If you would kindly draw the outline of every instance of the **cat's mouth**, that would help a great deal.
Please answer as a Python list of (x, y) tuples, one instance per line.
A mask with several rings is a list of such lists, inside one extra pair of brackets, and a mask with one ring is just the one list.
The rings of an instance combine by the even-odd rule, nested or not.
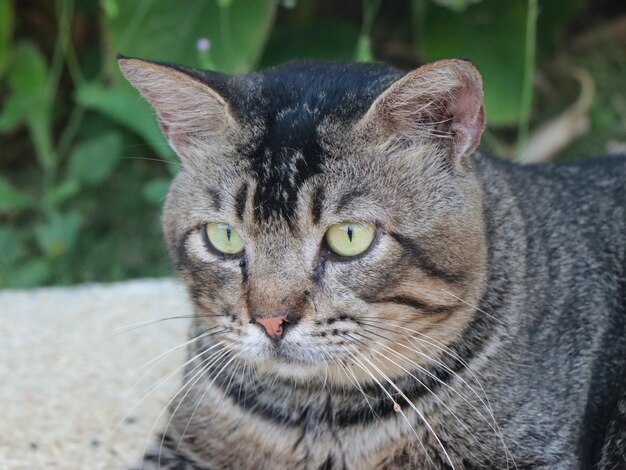
[[(300, 359), (295, 357), (287, 352), (282, 351), (280, 350), (276, 350), (274, 357), (270, 359), (278, 363), (284, 363), (293, 365), (294, 364), (301, 364), (305, 362)], [(306, 364), (310, 364), (307, 361)]]
[(275, 374), (285, 378), (303, 380), (309, 380), (313, 377), (323, 376), (328, 367), (323, 359), (312, 354), (300, 353), (293, 348), (286, 347), (282, 345), (275, 345), (271, 349), (264, 357), (258, 357), (254, 360), (260, 367), (263, 370), (270, 374)]
[(300, 341), (296, 340), (290, 340), (286, 338), (278, 342), (270, 340), (264, 349), (267, 353), (264, 359), (275, 363), (287, 365), (319, 365), (324, 359), (322, 355), (317, 353), (314, 348), (308, 347)]
[(315, 358), (309, 353), (305, 351), (299, 350), (287, 344), (280, 343), (273, 346), (273, 355), (272, 360), (285, 363), (294, 364), (304, 364), (311, 365), (319, 363), (320, 358)]
[(287, 328), (283, 335), (277, 338), (273, 338), (256, 325), (250, 325), (246, 330), (246, 334), (240, 337), (237, 348), (240, 352), (243, 359), (256, 363), (261, 363), (288, 366), (295, 370), (300, 366), (306, 366), (318, 368), (323, 366), (331, 359), (328, 347), (320, 343), (319, 338), (313, 335), (306, 325), (299, 324)]

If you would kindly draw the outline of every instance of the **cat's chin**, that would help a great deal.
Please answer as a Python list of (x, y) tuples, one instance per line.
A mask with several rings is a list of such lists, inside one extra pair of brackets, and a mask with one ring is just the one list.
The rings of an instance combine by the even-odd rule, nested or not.
[(317, 368), (324, 367), (324, 359), (322, 355), (300, 350), (291, 347), (277, 346), (270, 345), (260, 348), (252, 353), (244, 354), (242, 357), (250, 361), (286, 366), (293, 368), (294, 366), (311, 367)]
[(238, 347), (241, 351), (241, 357), (246, 360), (254, 362), (274, 363), (283, 366), (287, 366), (292, 368), (300, 366), (305, 367), (323, 368), (328, 355), (311, 336), (301, 329), (297, 331), (290, 331), (284, 339), (277, 343), (271, 340), (256, 328), (252, 328), (247, 331), (245, 336), (239, 340)]
[(274, 357), (265, 359), (257, 359), (253, 361), (260, 371), (281, 377), (289, 379), (310, 381), (312, 377), (323, 377), (327, 366), (322, 361), (312, 362), (305, 362), (283, 354), (277, 353)]
[(248, 349), (240, 356), (245, 360), (253, 364), (259, 370), (271, 374), (286, 378), (309, 381), (313, 377), (317, 377), (324, 376), (325, 372), (328, 368), (328, 364), (324, 360), (323, 356), (312, 351), (283, 344), (275, 345), (269, 342), (258, 344), (254, 347)]

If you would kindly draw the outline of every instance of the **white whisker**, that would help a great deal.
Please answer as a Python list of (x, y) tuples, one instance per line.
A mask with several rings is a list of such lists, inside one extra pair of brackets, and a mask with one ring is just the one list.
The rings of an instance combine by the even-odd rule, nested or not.
[[(209, 371), (212, 366), (218, 364), (225, 358), (227, 358), (231, 351), (230, 347), (228, 345), (217, 351), (200, 363), (209, 362), (204, 366), (195, 374), (193, 378), (188, 381), (186, 386), (187, 390), (179, 400), (175, 408), (171, 413), (163, 432), (159, 448), (159, 459), (158, 463), (160, 468), (161, 459), (161, 455), (165, 437), (168, 429), (178, 410), (195, 385), (201, 380), (207, 371)], [(184, 387), (172, 397), (157, 419), (157, 421), (165, 410), (168, 409), (176, 398), (185, 387)]]
[(415, 411), (427, 428), (430, 431), (440, 447), (453, 470), (455, 470), (455, 467), (445, 447), (435, 432), (422, 413), (415, 405), (404, 393), (384, 372), (375, 365), (363, 354), (353, 347), (354, 351), (356, 352), (376, 370), (385, 380), (391, 387), (395, 389), (410, 407)]
[[(345, 350), (351, 357), (355, 363), (360, 368), (368, 375), (369, 375), (380, 388), (389, 398), (394, 404), (398, 404), (394, 398), (385, 388), (370, 370), (353, 354), (345, 347)], [(399, 412), (401, 414), (418, 441), (424, 452), (424, 454), (429, 461), (433, 467), (437, 468), (424, 445), (410, 421), (402, 409), (400, 409)], [(352, 347), (354, 351), (362, 357), (365, 356), (356, 349), (357, 348)]]
[[(184, 382), (182, 386), (163, 408), (159, 414), (155, 419), (149, 431), (144, 445), (143, 454), (145, 455), (148, 445), (149, 440), (153, 434), (156, 424), (176, 398), (187, 386), (189, 386), (194, 378), (201, 375), (206, 368), (202, 366), (211, 360), (216, 355), (227, 349), (225, 346), (215, 351), (206, 359), (201, 361), (185, 375), (188, 375), (200, 368), (200, 370), (192, 377)], [(206, 351), (201, 351), (186, 363), (185, 366), (200, 357), (201, 355), (206, 353)], [(211, 348), (219, 346), (224, 342), (218, 342)], [(141, 464), (143, 467), (143, 458)]]

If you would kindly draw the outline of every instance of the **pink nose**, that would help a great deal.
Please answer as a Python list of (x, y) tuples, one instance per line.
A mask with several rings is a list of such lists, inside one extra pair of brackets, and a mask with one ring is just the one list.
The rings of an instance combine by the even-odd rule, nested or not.
[(268, 317), (257, 316), (259, 317), (253, 317), (253, 322), (262, 326), (265, 330), (268, 335), (273, 339), (279, 339), (283, 336), (284, 330), (283, 324), (290, 322), (287, 319), (287, 315), (278, 315), (280, 316)]

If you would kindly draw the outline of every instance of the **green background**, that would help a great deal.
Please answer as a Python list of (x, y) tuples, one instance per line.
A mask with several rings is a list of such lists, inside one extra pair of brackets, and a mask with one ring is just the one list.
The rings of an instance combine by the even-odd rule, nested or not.
[[(580, 86), (576, 78), (583, 70), (596, 93), (585, 111), (590, 123), (588, 130), (553, 159), (590, 157), (624, 145), (626, 141), (626, 35), (623, 29), (626, 5), (610, 1), (503, 0), (316, 0), (62, 0), (39, 2), (0, 0), (0, 287), (25, 287), (93, 281), (110, 281), (143, 276), (163, 276), (171, 273), (161, 234), (159, 213), (168, 184), (180, 166), (158, 130), (152, 110), (122, 78), (115, 63), (116, 53), (174, 62), (238, 74), (295, 59), (383, 60), (407, 69), (442, 57), (463, 57), (473, 60), (484, 75), (488, 126), (483, 145), (505, 158), (513, 158), (525, 143), (525, 127), (533, 130), (567, 110), (579, 98)], [(198, 50), (199, 39), (209, 39), (209, 51)], [(531, 106), (527, 111), (522, 96), (526, 88)], [(536, 34), (528, 36), (529, 27), (536, 27)]]

